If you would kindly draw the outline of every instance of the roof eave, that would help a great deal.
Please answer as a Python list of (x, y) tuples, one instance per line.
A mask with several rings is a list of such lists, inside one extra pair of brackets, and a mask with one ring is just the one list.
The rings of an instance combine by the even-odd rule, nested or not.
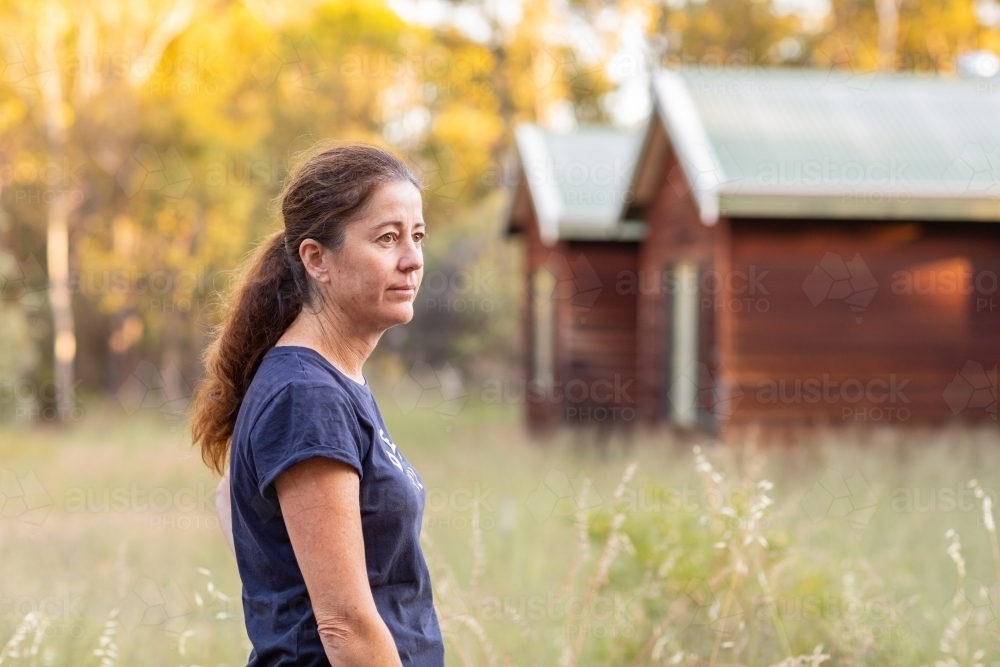
[(679, 161), (698, 210), (701, 221), (707, 226), (715, 225), (721, 215), (717, 191), (725, 181), (725, 176), (714, 147), (709, 139), (694, 102), (682, 77), (675, 72), (663, 71), (653, 81), (653, 96), (656, 113), (662, 122)]
[(564, 206), (560, 195), (555, 186), (555, 180), (552, 172), (552, 162), (540, 128), (532, 124), (521, 124), (515, 131), (515, 140), (522, 168), (535, 211), (540, 239), (544, 245), (550, 246), (555, 244), (558, 240), (559, 219), (564, 215)]
[(950, 196), (915, 196), (911, 195), (894, 197), (878, 192), (860, 192), (816, 194), (793, 194), (786, 192), (740, 192), (722, 194), (719, 199), (720, 214), (726, 218), (751, 217), (862, 219), (880, 218), (891, 219), (1000, 222), (1000, 197)]
[(612, 224), (598, 225), (588, 223), (568, 221), (560, 223), (559, 230), (559, 238), (565, 240), (612, 241), (632, 242), (644, 240), (649, 231), (646, 222), (639, 220), (622, 220)]

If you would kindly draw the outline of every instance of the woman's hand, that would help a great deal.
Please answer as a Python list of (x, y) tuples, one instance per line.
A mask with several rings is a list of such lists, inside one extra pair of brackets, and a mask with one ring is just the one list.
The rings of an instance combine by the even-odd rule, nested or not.
[(220, 527), (228, 544), (235, 557), (235, 550), (232, 526), (231, 501), (230, 479), (228, 469), (225, 474), (221, 479), (216, 489), (215, 504)]
[(275, 483), (282, 515), (311, 601), (321, 640), (330, 663), (338, 666), (403, 667), (394, 640), (375, 605), (368, 579), (359, 503), (359, 477), (357, 471), (348, 464), (325, 457), (314, 457), (298, 463), (277, 477)]

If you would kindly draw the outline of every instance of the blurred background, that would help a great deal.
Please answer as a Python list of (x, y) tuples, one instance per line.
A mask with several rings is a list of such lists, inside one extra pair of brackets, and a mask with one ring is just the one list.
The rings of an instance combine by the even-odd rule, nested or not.
[[(427, 480), (426, 546), (451, 665), (1000, 664), (1000, 554), (992, 511), (997, 489), (997, 318), (975, 321), (975, 352), (947, 347), (964, 336), (944, 326), (912, 358), (947, 359), (905, 418), (843, 418), (839, 402), (820, 420), (794, 407), (774, 423), (749, 410), (756, 377), (736, 363), (736, 386), (750, 387), (742, 414), (719, 409), (720, 360), (708, 361), (712, 397), (695, 397), (705, 386), (668, 368), (665, 383), (692, 390), (690, 415), (667, 386), (642, 380), (641, 325), (626, 307), (632, 331), (572, 346), (569, 377), (609, 380), (587, 364), (611, 349), (627, 351), (639, 410), (613, 421), (542, 409), (524, 391), (525, 379), (539, 379), (566, 338), (538, 332), (539, 317), (553, 317), (556, 333), (573, 327), (544, 307), (592, 309), (590, 323), (616, 318), (617, 278), (637, 265), (563, 232), (545, 239), (531, 136), (541, 136), (556, 162), (647, 158), (671, 131), (671, 97), (653, 83), (683, 70), (699, 112), (710, 116), (713, 72), (745, 84), (748, 71), (779, 68), (850, 80), (856, 94), (908, 75), (935, 82), (925, 94), (941, 102), (960, 89), (987, 111), (975, 119), (930, 103), (935, 127), (980, 131), (977, 153), (955, 151), (983, 203), (972, 226), (998, 220), (1000, 106), (1000, 4), (995, 0), (516, 0), (280, 1), (102, 0), (86, 3), (0, 0), (0, 653), (0, 665), (241, 665), (248, 654), (236, 568), (214, 518), (214, 480), (191, 449), (186, 420), (209, 338), (240, 263), (259, 240), (280, 226), (274, 200), (295, 156), (323, 139), (365, 140), (392, 148), (425, 183), (426, 267), (412, 323), (389, 330), (364, 368), (396, 440)], [(857, 278), (853, 247), (837, 238), (788, 270), (796, 297), (813, 301), (804, 315), (842, 341), (827, 305), (852, 328), (863, 321), (828, 289), (838, 280)], [(891, 348), (953, 312), (930, 309), (911, 319), (875, 304), (867, 312), (868, 349)], [(644, 215), (630, 167), (617, 188), (608, 224)], [(996, 270), (995, 238), (963, 226), (973, 272)], [(888, 288), (897, 265), (862, 247), (864, 273)], [(604, 290), (588, 302), (579, 257), (596, 266)], [(710, 142), (732, 128), (732, 148), (746, 129), (707, 117)], [(684, 187), (667, 175), (663, 192), (701, 192), (688, 161)], [(539, 297), (538, 267), (551, 274), (550, 299)], [(840, 361), (829, 356), (808, 372), (836, 374)], [(780, 354), (758, 372), (782, 382)], [(778, 144), (808, 145), (808, 128)], [(855, 368), (845, 378), (871, 379)]]

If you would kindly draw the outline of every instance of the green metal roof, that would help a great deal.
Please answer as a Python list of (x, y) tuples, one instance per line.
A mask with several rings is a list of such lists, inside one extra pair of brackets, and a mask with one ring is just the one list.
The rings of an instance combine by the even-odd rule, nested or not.
[(532, 124), (521, 124), (516, 131), (516, 141), (522, 168), (539, 223), (540, 234), (544, 242), (550, 244), (559, 238), (633, 240), (642, 236), (645, 230), (644, 224), (620, 220), (619, 214), (628, 195), (633, 171), (643, 137), (642, 129), (622, 129), (603, 126), (584, 126), (565, 133), (546, 130)]
[(1000, 220), (1000, 78), (944, 77), (902, 73), (857, 73), (842, 70), (787, 68), (726, 68), (695, 66), (658, 74), (653, 84), (656, 107), (687, 176), (704, 222), (713, 225), (719, 216), (761, 216)]

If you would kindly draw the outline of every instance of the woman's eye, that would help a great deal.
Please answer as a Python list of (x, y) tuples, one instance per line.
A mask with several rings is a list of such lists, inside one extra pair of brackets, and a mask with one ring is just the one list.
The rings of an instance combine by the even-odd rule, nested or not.
[(381, 237), (380, 236), (380, 240), (383, 240), (391, 242), (392, 241), (394, 237), (394, 233), (390, 232), (385, 234)]
[(414, 235), (414, 237), (415, 243), (419, 245), (423, 243), (425, 239), (425, 235), (421, 233), (422, 234), (418, 234)]

